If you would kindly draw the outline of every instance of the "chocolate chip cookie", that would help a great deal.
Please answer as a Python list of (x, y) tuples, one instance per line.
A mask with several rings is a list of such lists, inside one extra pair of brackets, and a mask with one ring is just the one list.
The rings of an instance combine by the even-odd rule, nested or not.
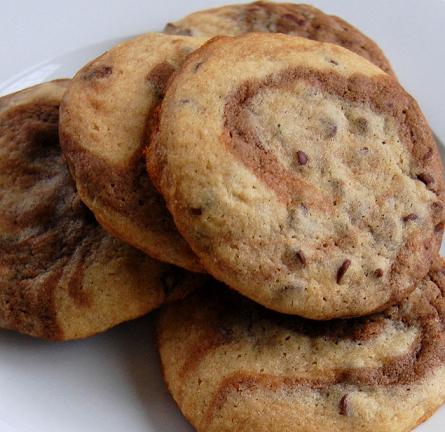
[(70, 85), (61, 105), (60, 131), (61, 145), (76, 183), (80, 197), (93, 212), (100, 223), (114, 235), (140, 249), (154, 258), (194, 271), (203, 271), (198, 259), (177, 231), (161, 197), (155, 189), (146, 173), (143, 152), (147, 137), (150, 133), (151, 121), (156, 106), (163, 97), (164, 88), (170, 76), (184, 60), (188, 54), (201, 45), (205, 39), (150, 33), (122, 43), (91, 62), (77, 73)]
[(0, 99), (0, 327), (48, 339), (63, 340), (86, 337), (105, 330), (124, 321), (138, 317), (158, 307), (164, 302), (182, 298), (193, 289), (203, 276), (191, 274), (174, 266), (155, 261), (143, 253), (106, 233), (98, 224), (93, 215), (81, 202), (61, 152), (58, 137), (59, 103), (69, 84), (69, 80), (59, 80), (36, 86)]
[(314, 432), (407, 432), (428, 418), (445, 400), (445, 302), (444, 298), (445, 282), (443, 262), (439, 262), (406, 300), (382, 313), (363, 318), (317, 322), (275, 313), (222, 288), (202, 291), (181, 302), (163, 309), (158, 324), (158, 343), (165, 379), (171, 393), (184, 415), (199, 432), (243, 431), (270, 432), (309, 431)]
[(377, 44), (354, 27), (339, 17), (327, 15), (320, 10), (312, 6), (304, 4), (266, 2), (260, 1), (248, 4), (230, 5), (196, 12), (176, 22), (167, 24), (163, 32), (170, 34), (210, 37), (220, 35), (235, 36), (250, 32), (265, 32), (280, 33), (303, 37), (318, 41), (333, 43), (344, 47), (362, 56), (378, 66), (386, 72), (393, 74), (390, 64), (382, 51)]
[(416, 102), (394, 78), (360, 56), (338, 46), (280, 34), (253, 33), (232, 38), (219, 36), (189, 56), (168, 86), (148, 155), (148, 171), (163, 195), (179, 230), (210, 273), (236, 290), (269, 308), (314, 319), (327, 319), (365, 315), (383, 309), (405, 297), (427, 273), (440, 245), (444, 226), (444, 203), (442, 169), (438, 151), (430, 129)]

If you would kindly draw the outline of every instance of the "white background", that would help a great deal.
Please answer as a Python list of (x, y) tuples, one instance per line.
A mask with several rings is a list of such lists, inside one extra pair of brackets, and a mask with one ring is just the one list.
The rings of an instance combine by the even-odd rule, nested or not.
[[(0, 432), (149, 432), (158, 431), (181, 432), (191, 431), (172, 402), (162, 382), (157, 358), (152, 342), (152, 318), (148, 317), (119, 327), (107, 333), (88, 340), (59, 344), (38, 341), (6, 331), (0, 331)], [(113, 44), (112, 40), (162, 28), (167, 21), (175, 20), (194, 10), (222, 4), (218, 1), (188, 0), (129, 0), (125, 1), (87, 0), (62, 1), (40, 0), (0, 0), (0, 95), (46, 79), (71, 75), (84, 63)], [(445, 84), (443, 79), (445, 62), (445, 2), (441, 0), (313, 0), (313, 4), (327, 12), (340, 15), (377, 41), (390, 59), (401, 82), (417, 98), (436, 133), (445, 141)], [(445, 431), (445, 408), (418, 430), (440, 432)]]

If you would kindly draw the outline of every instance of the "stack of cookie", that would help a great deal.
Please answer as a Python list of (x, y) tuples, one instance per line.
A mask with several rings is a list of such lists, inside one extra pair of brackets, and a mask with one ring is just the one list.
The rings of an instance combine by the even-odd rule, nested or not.
[(149, 33), (118, 45), (81, 69), (73, 79), (48, 83), (0, 99), (1, 231), (0, 325), (37, 336), (55, 339), (82, 338), (147, 312), (168, 301), (188, 297), (161, 310), (158, 321), (158, 343), (165, 380), (180, 409), (198, 431), (408, 431), (427, 418), (445, 399), (445, 265), (438, 255), (445, 221), (443, 173), (438, 151), (429, 126), (414, 99), (401, 87), (379, 47), (355, 28), (310, 6), (260, 2), (198, 12), (166, 27), (164, 33)]

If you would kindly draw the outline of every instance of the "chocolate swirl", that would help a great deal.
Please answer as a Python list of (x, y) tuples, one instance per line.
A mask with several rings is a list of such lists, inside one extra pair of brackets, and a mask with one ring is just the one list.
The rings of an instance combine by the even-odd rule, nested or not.
[(168, 79), (191, 51), (201, 45), (206, 39), (178, 37), (149, 33), (118, 45), (88, 64), (77, 73), (61, 105), (60, 137), (63, 150), (82, 199), (102, 225), (120, 239), (142, 250), (154, 258), (197, 272), (203, 271), (198, 260), (184, 240), (178, 233), (161, 195), (157, 191), (146, 173), (144, 151), (147, 137), (151, 132), (152, 120), (156, 107), (162, 99)]
[(164, 32), (169, 34), (210, 37), (219, 35), (236, 36), (244, 33), (255, 32), (265, 32), (280, 33), (303, 37), (317, 41), (333, 43), (348, 49), (358, 54), (372, 62), (388, 73), (393, 74), (390, 64), (381, 50), (376, 44), (357, 29), (345, 21), (335, 16), (329, 16), (313, 6), (302, 4), (266, 2), (259, 1), (249, 4), (232, 5), (211, 9), (196, 12), (166, 26)]
[[(0, 99), (0, 273), (0, 323), (2, 327), (49, 339), (68, 339), (89, 336), (128, 319), (134, 318), (155, 308), (168, 299), (180, 298), (193, 287), (184, 271), (180, 277), (176, 268), (156, 262), (135, 249), (108, 235), (97, 223), (93, 215), (80, 201), (59, 146), (58, 135), (59, 103), (70, 81), (60, 80), (37, 86)], [(169, 274), (174, 280), (167, 286), (165, 281)]]
[[(311, 430), (325, 431), (356, 430), (373, 431), (408, 430), (427, 417), (445, 398), (443, 383), (445, 376), (445, 280), (443, 262), (438, 260), (435, 267), (406, 300), (382, 313), (364, 318), (318, 322), (277, 314), (220, 287), (199, 292), (183, 302), (169, 307), (161, 314), (158, 325), (158, 340), (165, 377), (174, 398), (185, 415), (199, 431), (222, 431), (230, 423), (232, 430), (248, 431)], [(396, 416), (400, 424), (391, 423)]]
[(179, 229), (210, 273), (241, 293), (272, 309), (315, 319), (327, 319), (362, 315), (381, 310), (403, 298), (427, 272), (439, 248), (445, 218), (442, 171), (439, 155), (430, 130), (416, 103), (394, 79), (363, 59), (339, 47), (277, 34), (251, 34), (232, 38), (218, 38), (191, 54), (168, 88), (162, 105), (158, 130), (148, 151), (148, 171), (163, 195)]

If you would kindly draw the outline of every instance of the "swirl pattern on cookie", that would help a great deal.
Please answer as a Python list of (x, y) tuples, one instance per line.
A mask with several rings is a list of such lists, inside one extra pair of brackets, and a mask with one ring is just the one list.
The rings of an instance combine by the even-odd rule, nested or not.
[(273, 312), (222, 288), (202, 290), (183, 301), (162, 310), (158, 322), (158, 343), (165, 380), (172, 395), (185, 416), (199, 432), (248, 431), (264, 432), (285, 431), (340, 432), (346, 431), (377, 432), (406, 432), (428, 418), (445, 401), (445, 279), (443, 262), (439, 260), (429, 274), (402, 303), (376, 315), (348, 320), (312, 321)]
[(425, 275), (438, 251), (444, 226), (444, 207), (442, 166), (431, 131), (416, 103), (394, 79), (364, 59), (340, 47), (279, 34), (253, 33), (234, 38), (222, 37), (212, 40), (190, 56), (170, 84), (162, 104), (158, 126), (153, 134), (147, 157), (150, 175), (164, 197), (179, 230), (211, 274), (236, 290), (271, 309), (314, 319), (325, 319), (365, 315), (385, 308), (406, 296)]
[(149, 33), (123, 43), (113, 48), (81, 69), (74, 78), (62, 102), (60, 126), (61, 145), (76, 183), (81, 198), (93, 212), (100, 223), (114, 235), (142, 250), (154, 258), (194, 271), (203, 271), (199, 261), (178, 233), (161, 197), (155, 189), (146, 173), (143, 151), (155, 107), (161, 100), (167, 80), (188, 54), (201, 45), (205, 39)]
[(122, 322), (142, 315), (158, 307), (164, 302), (182, 298), (194, 288), (202, 276), (189, 274), (182, 269), (155, 261), (138, 250), (110, 236), (99, 226), (91, 212), (81, 203), (61, 152), (58, 137), (59, 106), (62, 96), (69, 84), (69, 80), (59, 80), (33, 87), (0, 99), (0, 327), (48, 339), (63, 340), (90, 336)]
[(348, 49), (362, 56), (378, 66), (386, 72), (393, 74), (390, 64), (377, 44), (363, 34), (357, 29), (340, 18), (327, 15), (315, 7), (306, 4), (278, 3), (260, 1), (248, 4), (231, 5), (195, 12), (176, 22), (167, 24), (164, 30), (167, 34), (173, 34), (210, 37), (219, 35), (234, 36), (250, 32), (265, 32), (280, 33), (303, 37), (318, 41), (333, 43)]

